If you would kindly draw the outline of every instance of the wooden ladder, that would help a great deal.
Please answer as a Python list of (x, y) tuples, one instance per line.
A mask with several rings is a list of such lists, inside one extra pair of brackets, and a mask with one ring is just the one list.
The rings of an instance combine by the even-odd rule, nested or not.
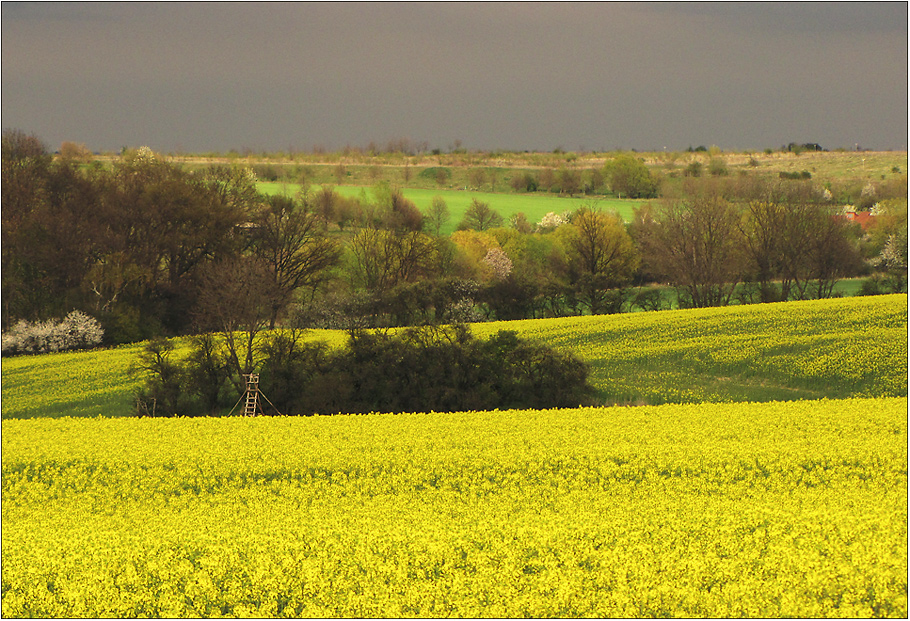
[(259, 390), (258, 386), (259, 378), (259, 374), (246, 374), (247, 381), (246, 400), (244, 410), (244, 416), (256, 416), (258, 408), (258, 400)]

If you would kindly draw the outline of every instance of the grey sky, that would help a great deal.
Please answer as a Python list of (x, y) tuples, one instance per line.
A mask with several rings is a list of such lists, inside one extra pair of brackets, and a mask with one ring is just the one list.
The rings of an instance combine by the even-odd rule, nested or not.
[(468, 149), (674, 149), (715, 144), (727, 150), (775, 148), (792, 141), (819, 143), (828, 148), (861, 146), (878, 149), (907, 149), (908, 3), (401, 3), (23, 3), (2, 2), (2, 126), (37, 134), (55, 149), (64, 140), (82, 142), (95, 151), (147, 145), (159, 151), (200, 151), (309, 149), (318, 144), (333, 148), (406, 138), (447, 150), (457, 139)]

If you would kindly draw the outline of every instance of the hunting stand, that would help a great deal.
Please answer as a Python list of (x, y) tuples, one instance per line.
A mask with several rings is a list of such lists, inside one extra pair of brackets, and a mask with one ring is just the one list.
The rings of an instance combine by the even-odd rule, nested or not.
[(259, 374), (249, 373), (251, 374), (242, 374), (246, 381), (246, 388), (244, 392), (229, 414), (230, 416), (240, 403), (244, 401), (244, 416), (255, 416), (260, 414), (265, 415), (262, 406), (259, 400), (260, 396), (274, 408), (276, 412), (280, 415), (277, 409), (259, 388)]

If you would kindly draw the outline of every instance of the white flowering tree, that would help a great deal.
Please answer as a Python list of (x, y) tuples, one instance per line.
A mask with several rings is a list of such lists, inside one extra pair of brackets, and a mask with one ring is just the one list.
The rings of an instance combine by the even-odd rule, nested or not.
[(554, 212), (548, 212), (538, 223), (536, 228), (538, 232), (544, 232), (555, 229), (567, 223), (567, 218), (563, 215), (557, 214)]
[(482, 262), (491, 269), (493, 275), (493, 279), (499, 281), (505, 280), (511, 273), (513, 266), (511, 259), (508, 256), (501, 248), (490, 248), (486, 254)]

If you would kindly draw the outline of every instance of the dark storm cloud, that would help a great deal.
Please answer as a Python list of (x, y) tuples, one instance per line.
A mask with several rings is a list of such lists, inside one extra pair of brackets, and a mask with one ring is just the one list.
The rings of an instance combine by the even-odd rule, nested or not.
[(317, 143), (333, 147), (406, 137), (444, 148), (461, 139), (470, 148), (543, 149), (672, 148), (711, 143), (730, 149), (776, 147), (793, 140), (819, 142), (832, 148), (857, 143), (876, 148), (907, 148), (907, 5), (903, 3), (374, 3), (2, 3), (2, 125), (37, 133), (52, 145), (71, 139), (101, 150), (146, 144), (161, 150), (200, 150), (309, 148)]
[(787, 33), (885, 33), (890, 32), (907, 33), (907, 4), (903, 2), (877, 3), (853, 2), (822, 3), (808, 2), (734, 2), (730, 3), (716, 2), (655, 2), (643, 4), (643, 9), (716, 18), (729, 24)]

